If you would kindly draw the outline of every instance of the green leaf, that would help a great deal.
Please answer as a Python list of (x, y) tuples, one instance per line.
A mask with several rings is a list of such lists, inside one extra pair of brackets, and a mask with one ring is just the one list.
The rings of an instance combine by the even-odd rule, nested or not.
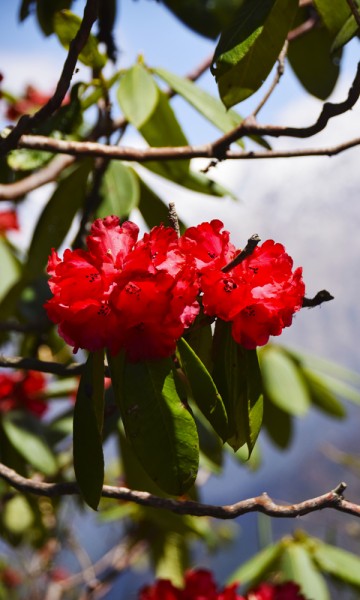
[(255, 350), (246, 350), (236, 343), (231, 334), (231, 324), (223, 322), (218, 319), (216, 325), (214, 343), (214, 361), (213, 378), (224, 402), (228, 417), (229, 427), (229, 436), (227, 441), (236, 452), (246, 442), (250, 455), (260, 431), (262, 420), (263, 404), (261, 378), (257, 355)]
[(53, 157), (53, 153), (38, 150), (18, 149), (10, 152), (7, 158), (7, 161), (11, 169), (18, 171), (29, 171), (37, 169), (42, 167), (49, 163)]
[[(306, 34), (298, 37), (290, 43), (287, 56), (295, 73), (306, 90), (311, 94), (323, 100), (327, 98), (333, 90), (338, 79), (340, 68), (339, 68), (341, 53), (330, 54), (332, 42), (332, 38), (328, 30), (324, 27), (316, 27), (307, 32)], [(302, 12), (305, 21), (307, 17), (307, 11)]]
[(280, 348), (276, 346), (268, 345), (259, 353), (264, 390), (266, 397), (280, 408), (292, 415), (301, 416), (307, 412), (310, 404), (310, 398), (308, 390), (302, 374), (300, 370), (291, 358)]
[[(167, 225), (168, 223), (169, 208), (151, 188), (138, 176), (138, 180), (140, 188), (140, 199), (138, 207), (144, 220), (149, 228), (149, 229), (162, 223)], [(185, 231), (186, 227), (181, 220), (179, 222), (181, 234)]]
[(175, 586), (183, 586), (184, 577), (184, 573), (189, 566), (188, 545), (183, 535), (170, 531), (164, 534), (156, 535), (156, 537), (151, 545), (151, 551), (155, 565), (155, 573), (157, 578), (162, 579), (170, 579)]
[(222, 399), (210, 374), (200, 359), (187, 342), (182, 337), (178, 342), (177, 346), (181, 359), (181, 365), (186, 375), (190, 388), (192, 397), (204, 415), (211, 424), (216, 432), (222, 439), (225, 442), (228, 437), (228, 421), (226, 411)]
[(339, 32), (336, 36), (333, 42), (331, 49), (332, 52), (336, 52), (337, 50), (341, 48), (349, 42), (357, 33), (359, 29), (358, 25), (353, 14), (347, 20)]
[(307, 366), (313, 370), (318, 370), (325, 374), (348, 383), (354, 386), (360, 387), (360, 374), (345, 367), (335, 362), (328, 359), (292, 349), (284, 348), (285, 351), (297, 362), (301, 365)]
[(340, 403), (332, 392), (330, 387), (326, 383), (323, 378), (306, 368), (302, 368), (301, 371), (304, 377), (310, 393), (312, 403), (318, 408), (329, 415), (340, 419), (346, 417), (346, 412), (344, 406)]
[(264, 401), (264, 417), (263, 424), (272, 442), (277, 445), (280, 449), (284, 449), (288, 448), (292, 440), (293, 428), (293, 424), (292, 417), (285, 411), (272, 402), (265, 396)]
[(232, 25), (222, 33), (213, 60), (215, 66), (213, 70), (217, 80), (221, 98), (227, 108), (237, 104), (251, 95), (261, 86), (273, 67), (281, 51), (296, 14), (299, 0), (245, 0)]
[(142, 65), (138, 64), (127, 71), (121, 78), (117, 93), (117, 97), (120, 107), (128, 121), (139, 130), (149, 119), (153, 113), (157, 105), (159, 98), (159, 90), (153, 78), (146, 69)]
[(238, 581), (247, 586), (254, 587), (257, 583), (266, 578), (266, 576), (274, 567), (279, 558), (283, 549), (282, 543), (280, 542), (266, 548), (251, 558), (243, 564), (236, 571), (232, 573), (227, 582), (229, 584)]
[(36, 0), (22, 0), (22, 1), (19, 12), (19, 21), (21, 22), (25, 20), (30, 14), (31, 9), (32, 7), (36, 2)]
[(72, 0), (53, 0), (50, 3), (49, 0), (36, 0), (37, 16), (38, 21), (43, 33), (47, 36), (51, 35), (54, 31), (54, 17), (57, 12), (63, 9), (69, 9), (72, 4)]
[[(81, 22), (81, 18), (74, 14), (68, 10), (63, 10), (56, 13), (53, 20), (54, 30), (61, 44), (68, 50), (71, 42), (76, 35), (80, 27)], [(96, 70), (102, 69), (106, 63), (106, 57), (98, 51), (98, 43), (95, 37), (91, 33), (78, 58), (84, 64)]]
[(18, 535), (25, 534), (34, 523), (34, 515), (28, 502), (24, 497), (25, 496), (17, 495), (16, 496), (7, 501), (2, 511), (2, 517), (5, 525), (13, 534)]
[(164, 0), (163, 3), (186, 25), (196, 32), (212, 39), (216, 38), (223, 28), (227, 26), (232, 20), (236, 11), (244, 0), (213, 0), (209, 2), (202, 0), (183, 0), (180, 2), (177, 0)]
[(104, 351), (90, 353), (80, 380), (74, 412), (73, 431), (73, 444), (74, 468), (77, 482), (85, 502), (96, 511), (100, 500), (104, 478), (104, 461), (102, 445), (102, 435), (104, 412)]
[(61, 180), (43, 211), (36, 226), (30, 246), (28, 256), (27, 262), (24, 267), (24, 278), (30, 280), (42, 272), (46, 264), (51, 248), (57, 249), (64, 239), (77, 212), (83, 204), (86, 196), (86, 185), (88, 176), (92, 166), (92, 160), (85, 160), (68, 175)]
[(313, 556), (319, 568), (337, 578), (351, 585), (360, 587), (360, 558), (354, 554), (344, 550), (322, 542), (318, 540), (313, 547)]
[(100, 192), (102, 197), (102, 201), (100, 206), (97, 211), (97, 217), (100, 218), (110, 215), (116, 215), (123, 219), (128, 217), (133, 209), (137, 207), (139, 201), (140, 193), (139, 179), (133, 169), (126, 166), (122, 163), (118, 161), (110, 161), (109, 165), (103, 178)]
[(12, 287), (17, 281), (19, 277), (20, 273), (20, 267), (18, 262), (14, 255), (11, 247), (5, 238), (0, 236), (0, 263), (1, 267), (0, 290), (0, 300), (2, 300)]
[(197, 473), (199, 456), (198, 437), (193, 417), (179, 395), (179, 385), (175, 377), (173, 362), (170, 358), (153, 361), (144, 361), (136, 363), (127, 362), (123, 354), (114, 357), (108, 356), (115, 396), (119, 406), (127, 438), (140, 462), (148, 474), (163, 491), (173, 495), (179, 495), (189, 489), (195, 480)]
[(24, 414), (17, 411), (13, 411), (8, 413), (2, 417), (2, 423), (4, 431), (11, 444), (26, 461), (45, 475), (52, 476), (57, 473), (58, 467), (55, 457), (47, 444), (44, 433), (44, 429), (40, 421), (31, 414)]
[(339, 32), (351, 14), (351, 10), (346, 0), (314, 0), (315, 6), (324, 24), (332, 36), (333, 37)]
[(330, 600), (330, 595), (324, 579), (317, 569), (309, 553), (304, 544), (297, 542), (290, 542), (284, 549), (281, 559), (281, 567), (282, 579), (285, 581), (294, 581), (300, 586), (301, 591), (308, 600)]

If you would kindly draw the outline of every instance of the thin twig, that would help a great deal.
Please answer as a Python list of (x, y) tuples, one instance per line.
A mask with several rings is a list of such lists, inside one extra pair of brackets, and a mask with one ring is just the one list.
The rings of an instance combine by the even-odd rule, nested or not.
[[(139, 505), (166, 510), (179, 514), (184, 514), (196, 516), (207, 516), (225, 520), (232, 519), (250, 512), (260, 512), (276, 518), (291, 518), (305, 515), (326, 508), (330, 508), (360, 517), (360, 506), (344, 499), (343, 493), (347, 487), (345, 483), (340, 483), (335, 489), (317, 497), (311, 498), (296, 504), (276, 504), (265, 492), (259, 496), (243, 500), (233, 504), (220, 506), (200, 503), (188, 500), (178, 500), (156, 496), (147, 492), (131, 490), (127, 488), (104, 485), (102, 491), (102, 497), (131, 502)], [(76, 482), (62, 483), (48, 483), (36, 481), (23, 477), (0, 462), (0, 476), (10, 485), (22, 493), (27, 493), (39, 496), (54, 497), (79, 494), (79, 489)]]
[(347, 0), (347, 2), (353, 15), (358, 26), (359, 28), (360, 26), (360, 12), (358, 6), (354, 0)]
[(281, 78), (284, 73), (285, 65), (285, 60), (288, 49), (288, 41), (285, 41), (284, 45), (278, 58), (278, 63), (275, 75), (272, 83), (269, 89), (264, 96), (252, 113), (252, 116), (255, 118), (267, 102), (271, 96), (280, 81)]
[(179, 221), (174, 202), (170, 202), (169, 204), (168, 219), (170, 225), (175, 231), (178, 237), (180, 237), (180, 228)]
[(0, 139), (0, 155), (4, 155), (11, 150), (17, 147), (19, 140), (23, 134), (31, 131), (38, 126), (54, 113), (61, 105), (69, 88), (75, 70), (78, 57), (89, 37), (91, 29), (98, 15), (98, 4), (99, 0), (87, 0), (84, 11), (83, 17), (78, 32), (70, 44), (69, 50), (63, 68), (62, 72), (53, 95), (45, 105), (32, 115), (25, 115), (21, 117), (17, 124), (6, 138)]
[(32, 370), (57, 375), (61, 377), (71, 377), (81, 375), (84, 368), (84, 364), (77, 363), (73, 363), (69, 365), (48, 361), (42, 361), (36, 358), (20, 357), (6, 357), (0, 354), (0, 367), (24, 370)]
[(318, 306), (325, 302), (326, 302), (331, 300), (335, 298), (326, 290), (320, 290), (313, 298), (309, 298), (305, 297), (304, 296), (302, 306), (310, 308)]
[(230, 271), (252, 254), (257, 246), (261, 240), (258, 234), (253, 234), (248, 240), (246, 245), (244, 249), (239, 252), (231, 261), (221, 269), (225, 273)]
[(297, 27), (289, 32), (287, 38), (288, 42), (291, 42), (307, 33), (316, 27), (319, 23), (319, 19), (318, 15), (313, 15), (306, 20)]

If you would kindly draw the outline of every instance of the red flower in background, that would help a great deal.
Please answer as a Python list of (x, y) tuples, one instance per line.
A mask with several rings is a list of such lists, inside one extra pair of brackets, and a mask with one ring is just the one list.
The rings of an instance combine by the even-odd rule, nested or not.
[(48, 406), (43, 393), (46, 387), (46, 380), (43, 374), (35, 371), (29, 371), (25, 374), (21, 373), (0, 373), (0, 413), (5, 413), (12, 410), (27, 410), (40, 418), (47, 410)]
[(298, 585), (292, 582), (278, 584), (262, 583), (255, 589), (243, 596), (236, 593), (237, 583), (231, 584), (227, 586), (220, 592), (210, 571), (203, 569), (186, 572), (185, 577), (184, 587), (180, 589), (174, 586), (170, 581), (161, 579), (156, 581), (154, 585), (144, 587), (139, 593), (138, 600), (307, 600), (300, 592), (300, 589)]
[(190, 257), (181, 252), (176, 234), (171, 228), (156, 227), (137, 243), (138, 227), (129, 221), (120, 226), (118, 218), (113, 216), (95, 221), (87, 240), (88, 250), (65, 251), (62, 261), (54, 250), (48, 262), (48, 271), (51, 276), (49, 285), (54, 297), (44, 305), (51, 320), (59, 324), (59, 333), (74, 349), (83, 348), (93, 351), (105, 347), (114, 355), (123, 347), (130, 360), (153, 359), (168, 356), (174, 352), (177, 341), (186, 327), (192, 323), (199, 310), (196, 300), (198, 289), (194, 264)]
[(19, 227), (16, 210), (6, 210), (4, 211), (0, 211), (0, 235), (2, 235), (9, 230), (19, 230)]
[[(270, 240), (255, 248), (252, 254), (229, 271), (223, 272), (222, 268), (232, 260), (237, 253), (229, 242), (227, 232), (219, 233), (223, 225), (219, 220), (210, 224), (205, 223), (189, 230), (191, 235), (185, 234), (187, 249), (195, 253), (200, 277), (200, 285), (203, 293), (202, 302), (206, 314), (232, 322), (232, 333), (235, 340), (246, 348), (251, 349), (267, 343), (270, 335), (279, 335), (284, 327), (291, 325), (293, 314), (301, 308), (305, 291), (301, 268), (292, 270), (293, 262), (283, 246)], [(192, 248), (191, 242), (197, 243)]]
[[(13, 121), (18, 119), (21, 116), (25, 114), (31, 114), (35, 112), (48, 102), (52, 96), (52, 94), (46, 94), (40, 91), (32, 85), (28, 85), (25, 89), (24, 95), (10, 104), (8, 100), (8, 106), (5, 114), (6, 118)], [(68, 97), (63, 101), (63, 105), (68, 102)]]

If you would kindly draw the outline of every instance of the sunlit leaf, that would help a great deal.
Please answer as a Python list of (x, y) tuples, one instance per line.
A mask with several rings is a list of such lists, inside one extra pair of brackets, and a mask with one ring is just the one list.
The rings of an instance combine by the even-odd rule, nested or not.
[(120, 353), (117, 357), (108, 357), (116, 400), (119, 406), (127, 438), (140, 462), (148, 474), (163, 491), (175, 495), (181, 494), (191, 487), (196, 477), (199, 457), (198, 437), (194, 420), (178, 391), (179, 383), (175, 377), (174, 367), (171, 358), (133, 363), (128, 363)]
[(351, 15), (347, 20), (339, 32), (336, 36), (334, 40), (331, 48), (332, 52), (336, 52), (337, 50), (341, 48), (345, 45), (355, 36), (359, 29), (359, 27), (353, 15)]
[(46, 165), (53, 157), (53, 153), (38, 150), (18, 149), (10, 152), (7, 158), (8, 163), (10, 167), (16, 171), (29, 171), (37, 169), (42, 167)]
[(96, 510), (100, 500), (104, 478), (104, 461), (102, 445), (102, 435), (104, 412), (104, 355), (102, 351), (90, 353), (80, 380), (74, 412), (73, 431), (73, 444), (74, 468), (77, 482), (86, 503), (92, 508)]
[(360, 558), (356, 555), (340, 548), (318, 541), (313, 546), (313, 556), (319, 568), (337, 578), (349, 584), (360, 587)]
[(337, 399), (333, 393), (331, 387), (327, 385), (324, 379), (307, 368), (302, 368), (301, 371), (304, 377), (310, 393), (312, 403), (321, 410), (327, 414), (337, 418), (343, 418), (347, 415), (344, 407)]
[(33, 525), (34, 519), (34, 515), (28, 502), (22, 495), (16, 495), (5, 503), (5, 505), (2, 511), (2, 518), (7, 528), (15, 535), (23, 534)]
[(299, 0), (245, 0), (230, 27), (222, 33), (213, 60), (213, 69), (218, 85), (221, 98), (227, 108), (231, 107), (250, 96), (261, 86), (273, 67), (281, 51), (296, 14)]
[(100, 206), (97, 211), (97, 217), (101, 218), (110, 215), (116, 215), (123, 219), (128, 217), (133, 209), (138, 205), (140, 194), (139, 180), (135, 172), (130, 168), (118, 161), (111, 161), (102, 180), (101, 191), (102, 201)]
[(332, 36), (333, 37), (339, 32), (351, 14), (351, 11), (347, 0), (314, 0), (315, 6), (324, 24)]
[(121, 78), (117, 93), (118, 102), (124, 115), (128, 121), (139, 130), (149, 119), (153, 113), (157, 105), (159, 98), (159, 90), (153, 78), (149, 73), (146, 68), (139, 64), (137, 64), (127, 71)]
[(19, 277), (21, 271), (20, 266), (17, 260), (14, 255), (13, 251), (11, 247), (7, 242), (6, 238), (0, 237), (0, 263), (1, 267), (0, 290), (0, 300), (2, 300), (7, 293), (16, 282)]
[[(69, 10), (62, 10), (56, 13), (53, 20), (54, 30), (61, 44), (68, 50), (71, 42), (75, 37), (80, 27), (81, 22), (81, 18), (74, 14)], [(79, 60), (84, 64), (96, 70), (101, 69), (106, 65), (106, 57), (98, 51), (98, 43), (95, 37), (91, 33), (86, 43), (79, 55)]]
[(299, 584), (301, 591), (308, 600), (330, 600), (330, 594), (324, 579), (317, 568), (305, 545), (298, 542), (289, 542), (284, 549), (281, 558), (281, 573), (283, 581), (293, 581)]
[(270, 546), (261, 551), (241, 565), (242, 566), (232, 573), (227, 582), (228, 583), (239, 582), (250, 587), (254, 586), (260, 581), (266, 578), (267, 573), (273, 569), (279, 558), (283, 549), (282, 542)]

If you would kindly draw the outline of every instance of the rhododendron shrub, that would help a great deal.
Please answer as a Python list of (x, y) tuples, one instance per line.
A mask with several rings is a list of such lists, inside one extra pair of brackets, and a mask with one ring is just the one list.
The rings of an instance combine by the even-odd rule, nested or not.
[(13, 410), (25, 410), (39, 417), (43, 416), (48, 407), (47, 401), (44, 397), (44, 393), (46, 388), (46, 378), (42, 373), (34, 371), (29, 371), (26, 373), (17, 372), (11, 373), (0, 373), (0, 413), (6, 413)]
[(263, 583), (243, 596), (237, 592), (238, 584), (234, 583), (225, 587), (220, 591), (218, 588), (211, 572), (204, 569), (200, 569), (186, 572), (183, 588), (176, 587), (169, 580), (163, 579), (158, 580), (151, 586), (147, 586), (140, 590), (138, 600), (307, 600), (300, 592), (300, 589), (298, 585), (292, 582), (288, 582), (279, 584)]
[[(157, 226), (140, 238), (138, 226), (131, 222), (120, 223), (118, 216), (108, 216), (93, 223), (87, 241), (87, 249), (65, 250), (62, 258), (53, 250), (48, 262), (49, 284), (53, 297), (44, 304), (48, 315), (58, 326), (59, 335), (76, 351), (81, 348), (91, 352), (79, 389), (74, 422), (74, 450), (75, 472), (86, 501), (96, 509), (103, 483), (103, 465), (101, 437), (94, 435), (91, 443), (97, 444), (97, 467), (91, 477), (86, 476), (87, 454), (81, 450), (86, 447), (88, 433), (81, 424), (94, 415), (103, 415), (104, 353), (106, 349), (115, 396), (128, 440), (145, 470), (161, 489), (171, 494), (183, 494), (195, 481), (199, 460), (199, 442), (196, 424), (188, 403), (195, 402), (220, 438), (235, 450), (247, 443), (250, 454), (261, 427), (263, 407), (261, 376), (255, 348), (266, 343), (271, 335), (279, 335), (283, 328), (291, 324), (293, 314), (301, 308), (304, 295), (301, 267), (294, 270), (292, 261), (281, 244), (270, 241), (243, 253), (235, 248), (221, 221), (215, 220), (190, 228), (180, 237), (172, 227)], [(207, 342), (198, 351), (194, 339), (204, 327), (207, 331)], [(102, 430), (100, 420), (94, 424), (94, 432)], [(215, 334), (211, 327), (216, 320)]]

